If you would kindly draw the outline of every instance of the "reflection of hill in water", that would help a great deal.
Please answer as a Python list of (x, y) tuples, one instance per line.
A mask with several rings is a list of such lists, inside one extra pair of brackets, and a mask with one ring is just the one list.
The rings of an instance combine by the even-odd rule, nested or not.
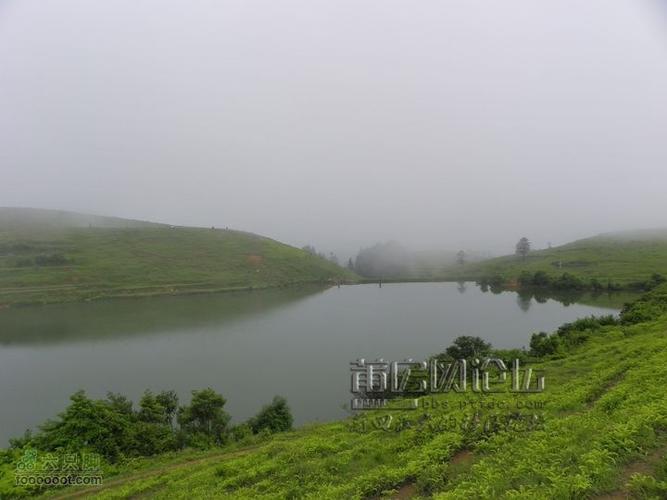
[(528, 310), (533, 299), (539, 303), (544, 303), (550, 300), (554, 300), (562, 304), (567, 307), (572, 304), (579, 304), (617, 310), (621, 309), (623, 305), (636, 299), (641, 294), (629, 292), (603, 292), (599, 293), (570, 291), (563, 292), (553, 291), (546, 292), (534, 291), (516, 292), (517, 296), (517, 302), (520, 308), (524, 310)]
[(82, 340), (100, 340), (138, 335), (154, 334), (187, 328), (199, 328), (209, 325), (228, 324), (251, 315), (260, 314), (301, 300), (324, 290), (321, 286), (304, 286), (291, 288), (203, 295), (146, 298), (142, 299), (116, 299), (102, 302), (59, 304), (18, 308), (0, 311), (0, 345), (43, 344), (74, 342)]

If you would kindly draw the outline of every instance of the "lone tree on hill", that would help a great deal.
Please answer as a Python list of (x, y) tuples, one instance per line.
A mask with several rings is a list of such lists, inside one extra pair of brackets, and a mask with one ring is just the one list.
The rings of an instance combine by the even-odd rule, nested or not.
[(521, 256), (524, 260), (530, 251), (530, 244), (529, 240), (525, 237), (522, 237), (518, 242), (516, 245), (516, 255)]
[(464, 250), (459, 250), (456, 255), (457, 255), (457, 263), (460, 265), (464, 265), (465, 263), (465, 261), (466, 255)]

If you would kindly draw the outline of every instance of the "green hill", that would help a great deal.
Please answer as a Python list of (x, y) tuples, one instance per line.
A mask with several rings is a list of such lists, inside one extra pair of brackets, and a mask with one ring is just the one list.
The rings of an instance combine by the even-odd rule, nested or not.
[[(278, 434), (248, 436), (228, 446), (207, 451), (184, 451), (110, 466), (102, 487), (72, 488), (53, 494), (60, 499), (81, 496), (88, 498), (392, 498), (431, 497), (439, 499), (496, 498), (500, 499), (607, 498), (666, 498), (667, 492), (667, 392), (663, 389), (667, 376), (667, 285), (648, 293), (624, 311), (620, 322), (597, 326), (587, 319), (556, 334), (568, 348), (558, 355), (531, 361), (531, 366), (545, 371), (546, 387), (543, 393), (521, 394), (446, 393), (430, 399), (430, 408), (399, 412), (367, 412), (358, 419), (312, 426)], [(16, 493), (10, 473), (23, 451), (17, 449), (6, 453), (4, 491)]]
[(249, 233), (224, 229), (181, 227), (109, 217), (103, 217), (59, 211), (17, 208), (0, 208), (0, 305), (87, 300), (108, 297), (190, 293), (279, 286), (356, 278), (353, 274), (326, 260), (270, 239)]
[(543, 271), (551, 277), (557, 277), (567, 272), (587, 282), (594, 278), (606, 286), (609, 282), (626, 287), (649, 280), (654, 272), (667, 276), (667, 229), (657, 229), (603, 234), (549, 249), (531, 251), (525, 259), (515, 255), (506, 256), (473, 263), (450, 267), (445, 274), (448, 279), (478, 279), (500, 275), (508, 281), (516, 280), (524, 272)]

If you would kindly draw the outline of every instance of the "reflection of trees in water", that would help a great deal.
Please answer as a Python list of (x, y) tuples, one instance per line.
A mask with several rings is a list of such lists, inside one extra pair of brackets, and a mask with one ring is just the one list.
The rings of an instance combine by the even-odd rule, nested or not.
[(517, 299), (519, 305), (524, 311), (526, 301), (530, 301), (531, 298), (540, 304), (544, 304), (549, 300), (554, 300), (566, 307), (575, 304), (584, 304), (599, 307), (608, 307), (616, 309), (621, 309), (624, 303), (634, 300), (639, 294), (626, 292), (592, 291), (570, 290), (554, 290), (535, 289), (517, 292), (519, 296)]
[[(639, 294), (635, 292), (621, 291), (593, 290), (560, 290), (540, 288), (531, 288), (517, 291), (517, 304), (524, 312), (529, 310), (532, 304), (532, 298), (539, 304), (543, 304), (550, 300), (554, 300), (566, 307), (577, 303), (599, 307), (607, 307), (615, 309), (621, 309), (625, 303), (635, 300)], [(482, 282), (477, 284), (483, 293), (490, 292), (497, 294), (508, 290), (498, 285), (486, 282)]]
[(533, 295), (538, 303), (544, 303), (549, 299), (551, 299), (561, 303), (563, 306), (567, 307), (582, 300), (585, 295), (591, 296), (591, 293), (586, 294), (584, 292), (575, 290), (563, 291), (558, 291), (558, 290), (546, 292), (543, 290), (535, 290)]
[(497, 295), (507, 290), (500, 284), (482, 282), (477, 284), (483, 293), (492, 292), (490, 293)]
[(458, 281), (457, 284), (458, 285), (457, 288), (458, 292), (462, 294), (466, 292), (467, 289), (466, 282), (462, 281)]
[(517, 304), (522, 311), (526, 312), (530, 309), (532, 302), (532, 294), (519, 291), (517, 294)]
[(542, 304), (546, 303), (549, 297), (545, 295), (540, 294), (537, 294), (533, 295), (533, 297), (536, 301), (538, 303)]

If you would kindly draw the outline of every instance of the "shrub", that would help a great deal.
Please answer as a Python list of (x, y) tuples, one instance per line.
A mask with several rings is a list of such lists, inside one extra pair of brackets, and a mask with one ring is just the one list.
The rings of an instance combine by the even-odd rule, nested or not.
[(551, 285), (551, 279), (549, 275), (544, 271), (537, 271), (533, 274), (532, 281), (532, 285), (539, 287), (545, 287)]
[(452, 359), (467, 359), (488, 357), (491, 352), (492, 345), (479, 337), (465, 336), (461, 336), (456, 338), (451, 346), (446, 349), (445, 354)]
[(133, 445), (132, 417), (116, 411), (113, 406), (106, 401), (89, 399), (82, 390), (71, 396), (71, 404), (60, 414), (56, 420), (48, 422), (41, 427), (41, 431), (34, 439), (34, 445), (39, 449), (47, 451), (54, 451), (59, 449), (75, 451), (85, 449), (89, 449), (103, 456), (110, 461), (115, 461), (124, 453), (131, 452)]
[(629, 304), (625, 304), (621, 311), (620, 317), (622, 324), (635, 324), (647, 321), (651, 321), (656, 319), (667, 312), (667, 289), (664, 285), (658, 287), (651, 291), (642, 295), (640, 298)]
[(187, 433), (192, 435), (197, 436), (197, 442), (208, 440), (209, 444), (222, 444), (226, 441), (227, 427), (230, 417), (224, 410), (226, 399), (211, 388), (200, 390), (196, 390), (192, 391), (192, 399), (190, 405), (179, 408), (178, 415), (178, 422), (183, 430)]
[(518, 282), (520, 286), (525, 287), (532, 286), (533, 284), (533, 274), (527, 271), (522, 271), (518, 278)]
[(249, 425), (255, 434), (267, 429), (271, 433), (290, 430), (292, 427), (293, 419), (289, 407), (285, 398), (279, 396), (275, 396), (271, 404), (264, 406), (256, 416), (249, 420)]
[(231, 428), (230, 433), (232, 439), (237, 442), (242, 442), (248, 440), (253, 434), (252, 429), (248, 423), (242, 423)]
[(565, 272), (553, 282), (553, 286), (558, 289), (572, 289), (577, 290), (585, 288), (584, 282), (580, 279), (573, 275), (569, 273)]
[(590, 285), (591, 289), (595, 291), (600, 291), (604, 289), (604, 287), (600, 281), (594, 278), (592, 280), (591, 278)]
[(614, 315), (605, 315), (603, 316), (592, 316), (581, 318), (569, 323), (565, 323), (558, 328), (557, 333), (561, 336), (566, 336), (570, 335), (574, 332), (594, 331), (599, 329), (604, 326), (618, 325), (620, 321)]
[(530, 344), (531, 353), (537, 356), (544, 356), (556, 354), (561, 348), (561, 343), (559, 338), (555, 335), (549, 335), (545, 332), (541, 332), (532, 334)]

